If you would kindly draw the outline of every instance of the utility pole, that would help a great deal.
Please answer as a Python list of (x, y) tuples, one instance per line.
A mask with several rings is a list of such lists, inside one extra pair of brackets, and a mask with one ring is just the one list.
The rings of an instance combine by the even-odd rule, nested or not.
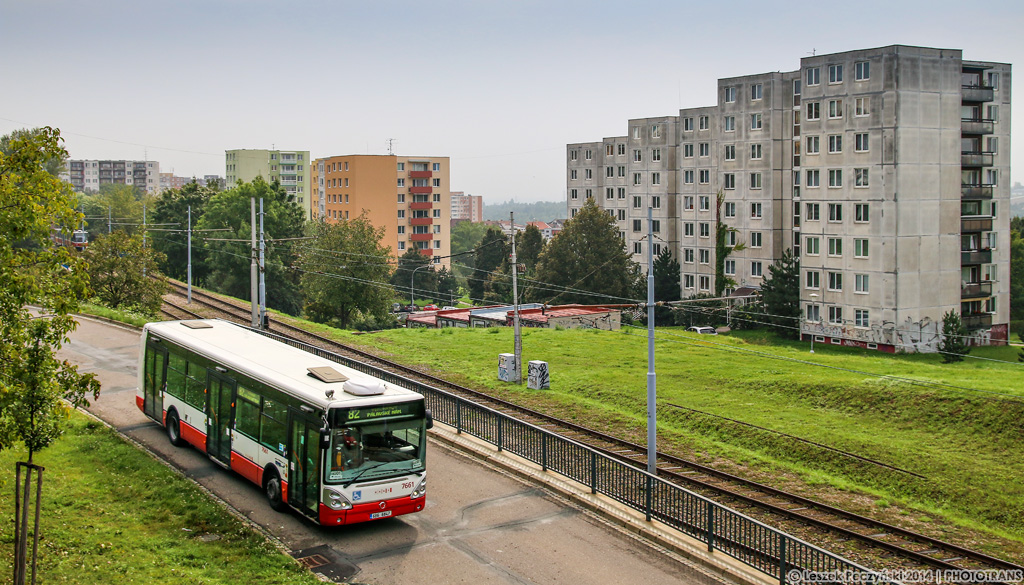
[[(144, 203), (143, 210), (143, 221), (142, 244), (143, 254), (146, 246), (146, 237), (147, 233), (146, 222), (147, 209)], [(147, 276), (146, 275), (146, 266), (143, 262), (143, 277)]]
[(258, 288), (257, 244), (256, 239), (256, 201), (254, 197), (251, 200), (251, 260), (250, 275), (251, 279), (252, 327), (259, 327), (258, 302), (259, 295)]
[(510, 227), (512, 244), (511, 253), (511, 259), (512, 280), (514, 315), (513, 319), (514, 325), (514, 366), (513, 377), (515, 383), (521, 385), (522, 381), (522, 344), (520, 326), (520, 315), (517, 285), (517, 275), (518, 269), (516, 251), (516, 234), (514, 226), (514, 213), (510, 211)]
[(264, 220), (263, 198), (260, 199), (259, 234), (259, 324), (260, 329), (265, 329), (267, 324), (266, 309), (265, 274), (265, 245), (263, 224)]
[(187, 243), (187, 304), (191, 304), (192, 290), (192, 273), (191, 250), (191, 237), (192, 233), (191, 224), (191, 205), (188, 206)]
[(648, 472), (655, 475), (657, 471), (656, 456), (657, 451), (656, 442), (656, 379), (654, 355), (654, 315), (655, 311), (654, 298), (653, 243), (653, 208), (648, 206), (648, 233), (647, 237), (648, 283), (647, 307), (648, 329), (648, 363), (647, 386), (647, 398)]
[(109, 235), (112, 231), (112, 207), (108, 205), (108, 233)]

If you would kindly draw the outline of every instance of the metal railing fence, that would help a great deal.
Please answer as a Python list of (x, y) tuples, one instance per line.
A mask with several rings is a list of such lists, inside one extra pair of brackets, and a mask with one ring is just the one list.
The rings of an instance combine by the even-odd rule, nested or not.
[(589, 487), (592, 493), (604, 495), (646, 515), (647, 521), (656, 520), (707, 545), (709, 551), (718, 550), (776, 579), (783, 585), (794, 582), (791, 571), (856, 575), (863, 582), (874, 578), (876, 583), (895, 583), (860, 565), (782, 532), (695, 493), (650, 474), (645, 469), (610, 457), (587, 446), (440, 389), (326, 350), (267, 331), (251, 330), (364, 373), (422, 394), (434, 419), (455, 428), (457, 433), (466, 433), (541, 466), (543, 470), (557, 473)]

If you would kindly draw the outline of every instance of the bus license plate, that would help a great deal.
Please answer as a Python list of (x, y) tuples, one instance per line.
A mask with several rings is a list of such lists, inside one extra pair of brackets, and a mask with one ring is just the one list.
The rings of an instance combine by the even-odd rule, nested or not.
[(370, 515), (370, 519), (377, 519), (391, 516), (392, 512), (390, 509), (386, 511), (379, 512), (377, 513), (373, 513)]

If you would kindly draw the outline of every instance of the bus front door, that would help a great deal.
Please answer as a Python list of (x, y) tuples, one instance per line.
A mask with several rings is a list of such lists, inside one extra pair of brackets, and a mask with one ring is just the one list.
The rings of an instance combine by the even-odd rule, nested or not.
[(219, 374), (211, 369), (209, 371), (208, 388), (207, 439), (207, 454), (226, 466), (230, 466), (231, 438), (230, 434), (232, 426), (235, 386), (235, 381)]
[(289, 408), (289, 438), (291, 447), (288, 451), (289, 471), (288, 502), (306, 516), (319, 520), (320, 468), (319, 429), (323, 423), (309, 417), (297, 409)]
[(144, 387), (143, 391), (144, 397), (143, 414), (163, 423), (162, 393), (166, 382), (167, 349), (154, 343), (147, 343), (144, 367), (145, 371)]

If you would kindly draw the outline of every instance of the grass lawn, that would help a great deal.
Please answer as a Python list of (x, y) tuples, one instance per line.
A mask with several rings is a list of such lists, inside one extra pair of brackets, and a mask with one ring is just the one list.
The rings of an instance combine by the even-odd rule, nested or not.
[[(895, 355), (817, 344), (812, 355), (807, 344), (781, 341), (764, 332), (739, 332), (735, 335), (699, 336), (674, 327), (657, 329), (656, 364), (659, 411), (659, 447), (670, 446), (712, 463), (737, 463), (769, 483), (779, 471), (796, 476), (807, 484), (855, 490), (870, 509), (894, 507), (913, 521), (929, 522), (929, 514), (1018, 543), (1024, 543), (1024, 458), (1019, 457), (1024, 440), (1024, 388), (1015, 348), (976, 348), (971, 354), (1012, 363), (970, 359), (958, 364), (942, 364), (938, 354)], [(355, 336), (338, 332), (353, 344), (376, 347), (402, 363), (418, 364), (470, 385), (495, 389), (498, 394), (553, 410), (559, 416), (623, 430), (639, 443), (645, 442), (647, 347), (646, 329), (625, 328), (620, 332), (530, 329), (523, 333), (524, 361), (536, 359), (549, 362), (552, 389), (538, 392), (497, 381), (497, 354), (513, 350), (512, 328), (450, 329), (399, 329)], [(864, 462), (762, 430), (671, 407), (671, 403), (805, 438), (919, 474), (922, 478)]]
[[(72, 414), (66, 436), (37, 456), (35, 462), (46, 469), (43, 476), (43, 501), (37, 582), (91, 585), (101, 583), (131, 583), (208, 585), (247, 583), (274, 584), (316, 584), (318, 580), (199, 490), (193, 483), (179, 476), (123, 440), (111, 430), (79, 413)], [(8, 471), (0, 483), (0, 506), (9, 520), (0, 523), (0, 571), (8, 580), (13, 573), (13, 478), (15, 462), (27, 456), (21, 449), (0, 452), (0, 467)]]

